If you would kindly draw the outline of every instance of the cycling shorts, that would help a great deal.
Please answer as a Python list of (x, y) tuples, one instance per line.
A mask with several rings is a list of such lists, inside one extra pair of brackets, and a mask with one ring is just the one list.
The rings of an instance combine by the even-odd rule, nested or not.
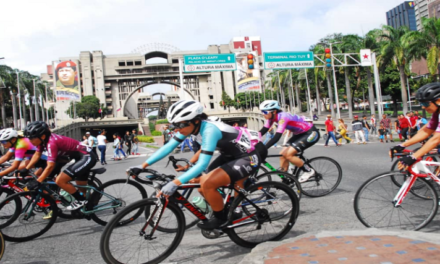
[(88, 154), (83, 154), (79, 152), (78, 152), (73, 156), (70, 157), (75, 160), (75, 163), (74, 163), (66, 168), (63, 172), (69, 176), (73, 179), (79, 181), (87, 181), (88, 179), (90, 170), (94, 167), (97, 162), (97, 156), (92, 151)]
[(320, 134), (318, 130), (314, 125), (311, 129), (304, 133), (294, 135), (289, 139), (288, 144), (290, 146), (297, 150), (298, 153), (301, 152), (317, 143), (318, 142), (320, 138)]

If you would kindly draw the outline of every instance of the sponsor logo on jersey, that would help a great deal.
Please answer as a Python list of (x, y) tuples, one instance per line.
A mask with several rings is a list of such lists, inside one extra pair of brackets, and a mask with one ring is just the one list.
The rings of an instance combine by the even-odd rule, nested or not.
[(253, 155), (249, 157), (250, 159), (250, 165), (253, 167), (257, 167), (258, 165), (258, 160), (259, 162), (258, 157), (257, 155)]
[(235, 164), (233, 168), (238, 171), (239, 171), (241, 167), (236, 165)]
[(316, 141), (318, 135), (316, 131), (313, 131), (311, 135), (307, 138), (307, 142), (312, 142)]
[(282, 119), (280, 120), (279, 120), (278, 124), (281, 125), (285, 123), (285, 121), (286, 120)]

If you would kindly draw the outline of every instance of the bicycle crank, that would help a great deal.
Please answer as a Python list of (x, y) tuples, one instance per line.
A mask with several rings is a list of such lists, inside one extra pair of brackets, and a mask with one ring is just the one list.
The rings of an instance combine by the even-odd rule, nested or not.
[(202, 228), (201, 232), (204, 237), (208, 239), (214, 239), (218, 238), (222, 235), (225, 234), (220, 230), (203, 230)]

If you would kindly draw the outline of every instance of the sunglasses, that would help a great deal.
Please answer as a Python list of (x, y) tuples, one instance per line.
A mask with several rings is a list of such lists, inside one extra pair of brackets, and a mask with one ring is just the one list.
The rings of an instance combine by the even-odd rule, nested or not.
[(6, 140), (2, 141), (0, 141), (0, 143), (4, 145), (5, 144), (9, 142)]
[(175, 123), (171, 124), (176, 128), (174, 129), (180, 129), (190, 126), (190, 122), (187, 122), (183, 123)]
[(272, 112), (273, 111), (266, 111), (262, 110), (261, 112), (265, 115), (266, 115)]
[(427, 101), (429, 102), (420, 102), (420, 105), (424, 107), (429, 107), (429, 106), (431, 102)]

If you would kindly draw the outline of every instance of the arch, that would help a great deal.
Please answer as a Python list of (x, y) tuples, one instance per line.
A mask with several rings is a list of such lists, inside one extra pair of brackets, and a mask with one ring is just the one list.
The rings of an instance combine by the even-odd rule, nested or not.
[[(154, 82), (149, 82), (142, 85), (133, 90), (128, 96), (124, 102), (122, 107), (123, 111), (123, 116), (127, 116), (132, 119), (138, 119), (137, 106), (137, 98), (135, 99), (131, 97), (139, 90), (147, 86), (155, 84), (168, 84), (180, 87), (180, 84), (175, 83), (170, 81), (152, 81)], [(184, 88), (184, 91), (194, 100), (196, 100), (194, 96), (188, 89)], [(134, 111), (133, 109), (135, 109), (135, 113)]]
[(168, 59), (168, 54), (164, 52), (160, 51), (151, 51), (153, 52), (146, 53), (145, 56), (145, 61), (146, 61), (153, 58), (159, 58)]

